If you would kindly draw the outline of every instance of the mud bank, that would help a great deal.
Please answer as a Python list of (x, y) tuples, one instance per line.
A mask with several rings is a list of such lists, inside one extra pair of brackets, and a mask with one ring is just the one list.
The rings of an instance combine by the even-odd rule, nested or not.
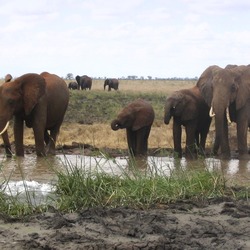
[(142, 210), (127, 208), (115, 208), (111, 209), (99, 208), (90, 208), (74, 213), (63, 214), (56, 211), (52, 211), (42, 214), (35, 215), (16, 221), (9, 218), (1, 218), (0, 231), (0, 241), (1, 249), (95, 249), (209, 249), (250, 249), (250, 204), (246, 201), (234, 201), (230, 199), (218, 200), (212, 200), (199, 202), (183, 201), (168, 205), (163, 204), (148, 210)]

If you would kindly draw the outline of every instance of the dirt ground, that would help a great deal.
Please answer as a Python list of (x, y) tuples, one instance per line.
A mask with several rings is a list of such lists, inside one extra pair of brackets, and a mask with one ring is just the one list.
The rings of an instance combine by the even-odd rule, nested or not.
[(245, 201), (221, 200), (213, 200), (198, 202), (182, 201), (169, 205), (162, 204), (158, 207), (152, 208), (148, 210), (139, 210), (127, 208), (115, 208), (111, 209), (97, 208), (91, 208), (75, 213), (62, 214), (56, 211), (52, 211), (42, 214), (35, 215), (18, 221), (1, 217), (0, 222), (0, 245), (2, 250), (7, 249), (100, 249), (234, 249), (250, 249), (250, 203)]

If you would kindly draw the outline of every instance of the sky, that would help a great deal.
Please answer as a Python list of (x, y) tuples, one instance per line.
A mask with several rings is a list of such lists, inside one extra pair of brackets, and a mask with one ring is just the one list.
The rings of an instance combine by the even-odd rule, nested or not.
[(0, 0), (0, 79), (10, 72), (14, 78), (26, 73), (39, 73), (46, 71), (65, 77), (70, 72), (73, 76), (86, 74), (92, 77), (126, 77), (132, 75), (145, 77), (150, 76), (159, 78), (186, 77), (190, 78), (197, 77), (209, 66), (214, 64), (224, 67), (228, 64), (250, 64), (250, 0), (244, 0), (137, 0)]

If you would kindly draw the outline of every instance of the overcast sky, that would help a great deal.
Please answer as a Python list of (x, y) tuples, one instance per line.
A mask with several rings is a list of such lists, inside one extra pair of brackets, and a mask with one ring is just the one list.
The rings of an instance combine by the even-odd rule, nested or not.
[(210, 65), (216, 64), (223, 67), (229, 64), (250, 64), (250, 0), (244, 0), (139, 0), (0, 0), (0, 77), (4, 77), (8, 73), (17, 76), (31, 72), (40, 73), (45, 70), (63, 77), (69, 73), (82, 75), (86, 74), (93, 77), (120, 77), (130, 75), (160, 77), (193, 77), (198, 76)]

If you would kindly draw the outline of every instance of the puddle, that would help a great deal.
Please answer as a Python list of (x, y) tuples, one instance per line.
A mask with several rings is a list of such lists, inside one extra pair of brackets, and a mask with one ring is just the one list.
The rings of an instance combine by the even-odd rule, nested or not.
[[(0, 189), (4, 191), (7, 195), (18, 195), (27, 199), (27, 193), (32, 202), (45, 202), (48, 195), (50, 195), (53, 190), (53, 184), (57, 182), (57, 177), (55, 171), (61, 171), (72, 168), (82, 168), (87, 171), (95, 171), (107, 173), (113, 175), (121, 175), (128, 170), (128, 158), (124, 157), (118, 157), (114, 159), (107, 159), (103, 157), (93, 157), (78, 155), (57, 155), (56, 157), (42, 158), (38, 158), (34, 155), (27, 155), (24, 157), (15, 157), (8, 159), (3, 156), (0, 156)], [(222, 171), (226, 178), (233, 183), (248, 184), (250, 183), (250, 161), (240, 161), (235, 159), (228, 161), (223, 161), (212, 158), (208, 158), (204, 160), (186, 161), (184, 157), (180, 160), (177, 160), (171, 157), (147, 157), (146, 162), (147, 167), (146, 171), (150, 174), (170, 175), (171, 172), (178, 168), (185, 169), (183, 170), (202, 168), (207, 168), (211, 171)], [(36, 197), (33, 201), (34, 193)]]

